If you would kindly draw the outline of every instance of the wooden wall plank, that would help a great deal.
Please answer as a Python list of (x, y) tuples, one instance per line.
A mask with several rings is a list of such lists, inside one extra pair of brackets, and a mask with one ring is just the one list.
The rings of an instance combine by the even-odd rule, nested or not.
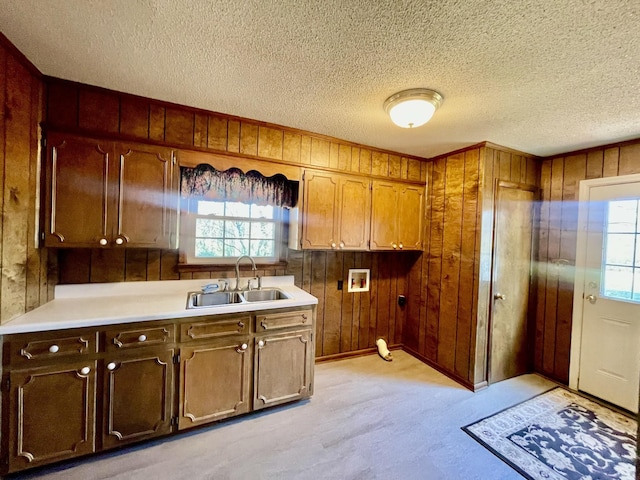
[(57, 255), (59, 266), (59, 284), (70, 284), (91, 283), (91, 249), (61, 249), (53, 252), (53, 255)]
[(228, 121), (226, 118), (210, 115), (208, 117), (208, 125), (207, 146), (208, 148), (220, 151), (227, 151)]
[(603, 174), (603, 164), (604, 152), (601, 150), (595, 150), (597, 151), (592, 151), (587, 154), (587, 158), (586, 177), (588, 179), (597, 178), (601, 178)]
[(344, 282), (341, 298), (340, 347), (340, 352), (347, 352), (352, 351), (354, 315), (354, 297), (355, 293), (348, 293), (348, 279), (349, 269), (354, 267), (354, 252), (345, 252), (338, 255), (342, 257), (342, 265), (343, 269), (341, 274), (341, 278)]
[(389, 154), (388, 157), (388, 176), (392, 178), (400, 179), (402, 171), (401, 166), (402, 168), (401, 158), (399, 155), (395, 155)]
[(124, 281), (147, 281), (147, 263), (148, 261), (146, 249), (127, 249), (125, 252), (125, 272)]
[(120, 121), (119, 130), (121, 134), (145, 139), (149, 138), (149, 102), (135, 97), (122, 97), (120, 104)]
[(454, 370), (456, 374), (465, 379), (469, 379), (469, 375), (471, 360), (469, 356), (470, 352), (472, 324), (475, 320), (472, 316), (474, 295), (474, 281), (476, 242), (476, 233), (478, 226), (476, 225), (479, 181), (479, 149), (465, 151), (464, 158), (464, 172), (460, 255), (460, 266), (458, 300), (457, 332), (455, 352), (455, 365)]
[(300, 163), (301, 155), (301, 135), (285, 131), (283, 138), (283, 152), (282, 159), (287, 162), (294, 163)]
[(440, 288), (443, 265), (443, 240), (445, 197), (447, 193), (446, 179), (447, 159), (439, 159), (433, 163), (432, 180), (431, 223), (430, 247), (428, 256), (429, 266), (429, 276), (427, 287), (426, 348), (425, 357), (433, 362), (437, 361), (439, 344), (438, 333), (440, 329)]
[(359, 172), (360, 168), (360, 151), (361, 149), (357, 147), (352, 147), (351, 158), (349, 169), (352, 172)]
[[(364, 292), (352, 292), (351, 294), (351, 336), (351, 342), (348, 351), (353, 351), (358, 350), (360, 341), (359, 337), (361, 320), (360, 316), (362, 297)], [(348, 281), (348, 272), (349, 268), (361, 268), (363, 252), (352, 252), (353, 261), (348, 263), (345, 258), (345, 272), (342, 276)], [(345, 309), (342, 314), (343, 322), (345, 321)]]
[(257, 155), (263, 158), (279, 160), (283, 160), (284, 135), (284, 131), (264, 126), (258, 126), (258, 142)]
[(165, 141), (165, 108), (152, 103), (151, 102), (149, 109), (149, 139), (157, 141)]
[(326, 252), (318, 251), (308, 252), (311, 258), (310, 267), (311, 272), (310, 279), (310, 294), (318, 298), (316, 328), (316, 356), (322, 356), (327, 354), (324, 348), (325, 312), (327, 266), (327, 257)]
[(193, 112), (175, 108), (166, 108), (165, 113), (165, 141), (169, 143), (188, 146), (192, 146), (194, 141), (195, 119)]
[(368, 338), (369, 344), (375, 345), (377, 338), (377, 332), (378, 312), (377, 308), (378, 304), (378, 289), (379, 274), (378, 272), (380, 260), (380, 254), (371, 254), (371, 267), (370, 274), (371, 280), (370, 289), (369, 304), (370, 308), (369, 313), (369, 319), (368, 326), (369, 324)]
[(122, 282), (125, 280), (125, 249), (91, 249), (91, 259), (90, 282), (95, 283)]
[(389, 176), (389, 156), (388, 154), (376, 151), (373, 151), (371, 158), (371, 174), (379, 176)]
[(323, 354), (328, 355), (335, 354), (340, 352), (340, 336), (341, 314), (342, 292), (337, 288), (338, 280), (342, 280), (342, 255), (337, 252), (326, 252), (326, 262), (325, 313), (323, 335)]
[(352, 149), (349, 145), (339, 145), (338, 159), (338, 163), (337, 167), (339, 170), (348, 171), (351, 169)]
[(258, 156), (258, 126), (249, 122), (242, 121), (240, 125), (240, 153), (245, 155)]
[[(429, 275), (429, 262), (428, 258), (431, 250), (431, 222), (432, 200), (433, 176), (433, 162), (428, 162), (427, 167), (426, 189), (425, 202), (425, 216), (423, 238), (423, 246), (425, 254), (421, 255), (419, 261), (420, 274), (418, 296), (420, 303), (419, 313), (418, 342), (417, 348), (419, 353), (426, 357), (427, 333), (427, 311), (428, 295), (426, 294)], [(408, 316), (407, 326), (408, 331), (409, 323), (413, 321), (412, 317)], [(415, 284), (413, 279), (409, 284), (412, 291)]]
[(201, 113), (196, 113), (194, 116), (194, 122), (193, 145), (199, 147), (206, 148), (208, 144), (208, 115)]
[(620, 147), (619, 156), (618, 175), (626, 175), (640, 172), (640, 143), (635, 144), (625, 145)]
[(332, 141), (330, 145), (329, 158), (329, 167), (333, 169), (338, 169), (339, 167), (339, 149), (340, 145), (337, 143), (333, 142)]
[(449, 371), (454, 371), (457, 329), (461, 239), (464, 168), (464, 154), (458, 154), (447, 158), (447, 163), (445, 180), (446, 188), (446, 195), (444, 207), (444, 218), (442, 264), (442, 277), (440, 283), (440, 291), (447, 293), (440, 296), (440, 318), (438, 336), (438, 364)]
[(603, 177), (618, 176), (619, 147), (612, 147), (604, 150), (603, 163)]
[(405, 180), (408, 179), (409, 161), (410, 160), (406, 157), (402, 157), (401, 160), (401, 167), (400, 178)]
[[(369, 335), (369, 331), (371, 304), (371, 291), (367, 292), (363, 292), (359, 294), (360, 300), (358, 331), (358, 343), (357, 348), (361, 349), (374, 346), (375, 339), (371, 338)], [(372, 254), (367, 252), (359, 253), (360, 261), (356, 264), (356, 268), (371, 269), (372, 265)], [(370, 269), (370, 275), (372, 272)]]
[(149, 249), (147, 252), (147, 264), (146, 268), (148, 281), (159, 281), (161, 277), (160, 278), (161, 260), (161, 250), (155, 249)]
[(312, 140), (310, 136), (303, 135), (301, 138), (301, 146), (300, 159), (300, 163), (304, 165), (311, 165), (311, 152)]
[(228, 152), (236, 153), (240, 153), (240, 122), (235, 120), (229, 120), (227, 126), (227, 143), (226, 147)]
[(391, 291), (391, 282), (390, 278), (391, 274), (390, 269), (391, 267), (388, 253), (379, 254), (376, 285), (377, 287), (377, 306), (376, 339), (383, 338), (388, 344), (391, 343), (389, 335), (390, 307), (389, 309)]
[(176, 268), (178, 261), (178, 252), (175, 250), (164, 250), (161, 252), (160, 265), (160, 280), (176, 280), (180, 278)]
[(432, 162), (421, 162), (415, 159), (409, 159), (407, 175), (407, 179), (411, 181), (415, 181), (426, 180), (421, 177), (421, 169), (424, 163), (426, 168), (431, 168)]
[(73, 128), (78, 126), (78, 89), (75, 84), (58, 82), (49, 82), (47, 89), (47, 122), (51, 125), (63, 128)]
[(367, 149), (363, 148), (360, 151), (359, 168), (359, 172), (363, 174), (371, 174), (372, 168), (372, 151)]
[(327, 141), (315, 138), (311, 138), (311, 150), (310, 161), (311, 165), (323, 167), (329, 167), (330, 163), (330, 157), (331, 143)]
[(118, 132), (120, 120), (119, 118), (120, 104), (118, 96), (112, 93), (108, 94), (102, 91), (81, 89), (79, 95), (78, 123), (80, 128), (101, 132), (114, 133)]

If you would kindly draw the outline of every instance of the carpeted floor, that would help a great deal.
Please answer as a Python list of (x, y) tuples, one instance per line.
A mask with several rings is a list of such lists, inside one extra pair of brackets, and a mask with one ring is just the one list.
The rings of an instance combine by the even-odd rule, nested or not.
[(471, 392), (404, 352), (394, 351), (394, 362), (386, 362), (374, 355), (316, 365), (315, 396), (309, 401), (276, 408), (159, 440), (18, 475), (12, 478), (29, 478), (79, 480), (107, 479), (132, 480), (186, 479), (191, 480), (261, 479), (404, 480), (517, 480), (523, 477), (464, 432), (461, 427), (551, 389), (555, 384), (537, 375), (526, 375), (499, 383), (477, 393)]
[(529, 479), (578, 480), (614, 479), (625, 480), (635, 480), (637, 421), (563, 388), (556, 388), (552, 390), (464, 428), (473, 437)]

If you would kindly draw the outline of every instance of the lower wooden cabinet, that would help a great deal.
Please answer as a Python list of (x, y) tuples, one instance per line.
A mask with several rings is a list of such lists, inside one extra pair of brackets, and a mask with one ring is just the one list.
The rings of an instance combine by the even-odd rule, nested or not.
[(250, 345), (250, 339), (246, 337), (230, 337), (194, 347), (182, 347), (180, 355), (180, 394), (178, 428), (183, 429), (233, 416), (250, 411), (251, 407), (250, 383), (252, 362), (251, 357), (253, 350)]
[(103, 363), (103, 411), (102, 448), (111, 448), (132, 442), (167, 434), (171, 432), (174, 383), (174, 349), (155, 348), (155, 349), (124, 358), (113, 355), (107, 357)]
[(9, 375), (9, 397), (8, 434), (5, 435), (6, 455), (9, 471), (16, 471), (74, 457), (95, 451), (96, 377), (96, 362), (80, 361), (63, 365), (55, 365), (36, 369), (12, 371)]
[(263, 335), (255, 337), (254, 376), (254, 410), (255, 410), (307, 397), (312, 393), (312, 382), (311, 378), (313, 363), (312, 333), (310, 329), (300, 331), (296, 331), (279, 334)]
[(313, 391), (315, 309), (307, 307), (272, 310), (221, 316), (212, 315), (193, 318), (110, 326), (103, 329), (90, 328), (5, 336), (3, 340), (2, 449), (0, 474), (15, 472), (163, 435), (271, 406), (309, 397)]

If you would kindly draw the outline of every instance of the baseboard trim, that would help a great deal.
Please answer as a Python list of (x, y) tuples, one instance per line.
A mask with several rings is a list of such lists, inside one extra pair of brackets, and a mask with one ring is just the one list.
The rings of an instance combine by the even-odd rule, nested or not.
[[(369, 348), (363, 349), (340, 353), (322, 356), (315, 359), (315, 364), (322, 363), (349, 358), (367, 355), (378, 352), (376, 347), (371, 347)], [(399, 350), (404, 348), (401, 344), (394, 344), (389, 346), (388, 345), (389, 350)]]
[[(409, 348), (403, 345), (402, 349), (419, 360), (446, 376), (457, 383), (471, 391), (475, 392), (477, 388), (474, 384), (452, 372), (448, 371), (429, 359)], [(486, 388), (486, 382), (482, 382), (478, 384), (478, 389), (485, 388), (480, 384), (484, 383)]]

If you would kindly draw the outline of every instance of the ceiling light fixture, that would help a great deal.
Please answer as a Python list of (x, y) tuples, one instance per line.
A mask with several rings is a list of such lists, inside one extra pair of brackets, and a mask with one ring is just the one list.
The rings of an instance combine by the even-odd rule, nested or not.
[(402, 91), (390, 96), (384, 103), (384, 109), (389, 115), (392, 121), (397, 125), (404, 128), (414, 128), (423, 125), (429, 121), (437, 109), (443, 101), (443, 97), (437, 92), (433, 90), (422, 88), (415, 88)]

